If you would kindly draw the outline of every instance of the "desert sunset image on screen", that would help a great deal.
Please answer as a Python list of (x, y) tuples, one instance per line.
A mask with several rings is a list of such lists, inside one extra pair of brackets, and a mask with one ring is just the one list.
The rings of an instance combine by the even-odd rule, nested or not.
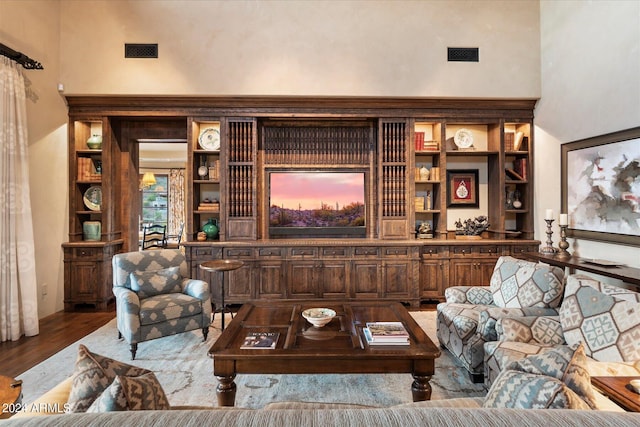
[(303, 172), (271, 172), (270, 177), (270, 227), (365, 227), (365, 174), (361, 172), (327, 172), (305, 171)]

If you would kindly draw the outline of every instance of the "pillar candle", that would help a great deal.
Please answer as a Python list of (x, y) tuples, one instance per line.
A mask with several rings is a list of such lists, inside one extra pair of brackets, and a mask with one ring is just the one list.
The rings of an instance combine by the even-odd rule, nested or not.
[(551, 209), (546, 209), (545, 219), (548, 220), (554, 219), (553, 218), (553, 210)]
[(568, 225), (568, 215), (566, 214), (560, 214), (559, 217), (559, 225), (566, 226), (564, 225)]

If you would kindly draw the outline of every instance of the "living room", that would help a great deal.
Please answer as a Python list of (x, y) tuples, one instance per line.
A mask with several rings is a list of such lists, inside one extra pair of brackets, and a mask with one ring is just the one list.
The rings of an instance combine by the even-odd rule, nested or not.
[[(0, 42), (43, 62), (43, 71), (25, 71), (32, 96), (27, 101), (30, 178), (35, 250), (34, 254), (38, 319), (64, 310), (64, 265), (61, 245), (69, 240), (68, 136), (68, 110), (64, 96), (285, 96), (455, 98), (464, 99), (535, 99), (533, 170), (536, 180), (533, 197), (534, 239), (546, 241), (545, 211), (550, 208), (556, 215), (561, 212), (561, 144), (636, 127), (640, 113), (640, 66), (634, 53), (639, 50), (638, 2), (552, 2), (548, 1), (496, 2), (202, 2), (143, 2), (5, 1), (0, 3)], [(639, 268), (637, 246), (569, 238), (569, 250), (583, 257), (602, 259)], [(124, 43), (159, 43), (159, 59), (125, 59), (122, 54)], [(480, 62), (447, 62), (446, 47), (479, 47)], [(554, 244), (558, 243), (558, 228), (554, 225)]]

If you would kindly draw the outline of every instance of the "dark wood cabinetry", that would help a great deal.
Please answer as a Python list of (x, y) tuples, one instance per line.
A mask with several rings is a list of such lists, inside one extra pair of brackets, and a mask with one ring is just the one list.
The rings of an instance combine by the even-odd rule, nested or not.
[[(422, 300), (443, 298), (445, 287), (460, 284), (487, 284), (493, 265), (499, 255), (536, 251), (539, 243), (533, 240), (533, 100), (310, 97), (72, 97), (67, 98), (69, 109), (69, 242), (65, 244), (65, 263), (70, 264), (65, 280), (69, 304), (91, 302), (102, 305), (102, 298), (109, 298), (110, 285), (95, 274), (107, 272), (98, 264), (120, 250), (136, 250), (138, 222), (127, 209), (137, 189), (137, 153), (131, 142), (140, 137), (145, 121), (165, 121), (172, 124), (172, 135), (156, 133), (158, 137), (186, 138), (188, 147), (186, 174), (186, 239), (183, 243), (192, 275), (210, 282), (215, 295), (219, 275), (201, 271), (198, 264), (211, 259), (241, 259), (246, 265), (228, 273), (225, 301), (238, 304), (254, 298), (385, 298), (414, 304)], [(357, 173), (364, 177), (365, 209), (363, 231), (357, 235), (325, 235), (321, 232), (298, 230), (295, 234), (277, 235), (270, 230), (270, 177), (275, 173), (294, 171)], [(492, 228), (482, 241), (466, 244), (456, 241), (452, 224), (469, 213), (449, 204), (447, 193), (447, 172), (463, 166), (480, 169), (481, 197), (475, 215), (487, 215)], [(101, 161), (102, 176), (88, 180), (77, 173), (83, 158)], [(82, 235), (82, 223), (100, 220), (103, 232), (98, 242), (86, 242)], [(102, 189), (101, 209), (91, 210), (82, 204), (85, 191), (94, 185)], [(219, 234), (213, 240), (197, 241), (198, 233), (209, 220), (218, 224)], [(89, 261), (73, 256), (73, 247), (94, 247), (102, 261)], [(463, 149), (454, 143), (461, 129), (473, 134), (473, 147)], [(432, 239), (416, 239), (416, 228), (426, 221), (434, 232)], [(90, 150), (85, 141), (96, 132), (103, 136), (102, 149)], [(109, 288), (93, 292), (82, 286), (95, 278)]]

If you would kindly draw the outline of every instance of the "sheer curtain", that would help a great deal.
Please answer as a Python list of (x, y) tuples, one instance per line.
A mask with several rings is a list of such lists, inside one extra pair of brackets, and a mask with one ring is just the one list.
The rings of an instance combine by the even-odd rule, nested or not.
[(175, 235), (180, 231), (181, 227), (185, 220), (185, 169), (170, 169), (169, 178), (169, 198), (168, 227), (167, 234), (171, 235)]
[(0, 337), (2, 342), (19, 339), (21, 335), (33, 336), (39, 333), (37, 302), (37, 292), (31, 207), (30, 198), (28, 163), (27, 128), (24, 79), (21, 66), (6, 57), (0, 57), (0, 228)]

